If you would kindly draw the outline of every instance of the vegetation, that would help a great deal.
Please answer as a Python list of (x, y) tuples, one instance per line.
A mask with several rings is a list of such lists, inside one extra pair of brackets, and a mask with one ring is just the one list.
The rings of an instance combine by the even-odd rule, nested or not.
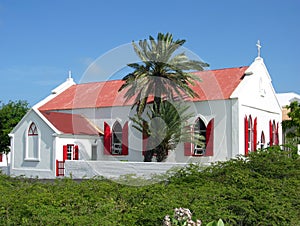
[[(150, 225), (162, 225), (163, 220), (166, 215), (172, 216), (175, 208), (179, 207), (188, 208), (193, 215), (194, 219), (201, 219), (203, 226), (214, 220), (222, 219), (225, 225), (299, 225), (300, 219), (300, 160), (298, 156), (281, 150), (277, 145), (267, 150), (252, 153), (246, 158), (242, 156), (236, 159), (225, 162), (220, 162), (205, 168), (200, 165), (191, 165), (180, 170), (170, 172), (155, 183), (139, 182), (145, 186), (131, 186), (119, 181), (112, 181), (101, 178), (97, 178), (89, 180), (75, 181), (71, 179), (64, 179), (47, 182), (35, 179), (15, 178), (10, 178), (4, 175), (0, 175), (0, 225)], [(126, 176), (127, 184), (136, 179)]]
[(288, 117), (289, 115), (290, 119), (291, 120), (286, 120), (282, 122), (283, 131), (286, 135), (286, 142), (290, 144), (295, 145), (299, 143), (300, 139), (300, 104), (296, 101), (294, 101), (286, 108), (289, 109)]
[(184, 104), (177, 102), (172, 103), (165, 101), (160, 104), (159, 113), (154, 111), (154, 108), (151, 108), (147, 113), (145, 118), (141, 116), (137, 116), (130, 118), (134, 123), (133, 127), (139, 131), (145, 134), (148, 138), (147, 142), (147, 146), (149, 149), (146, 153), (145, 157), (146, 161), (151, 161), (154, 154), (156, 154), (156, 158), (158, 162), (162, 162), (166, 159), (168, 155), (168, 151), (174, 150), (179, 142), (192, 142), (199, 145), (203, 145), (202, 139), (203, 137), (195, 135), (191, 136), (190, 125), (186, 123), (193, 115), (192, 113), (188, 113), (188, 106)]
[[(125, 82), (120, 88), (119, 91), (125, 89), (126, 91), (125, 95), (126, 101), (134, 98), (134, 103), (133, 107), (136, 107), (136, 115), (138, 120), (145, 111), (147, 105), (155, 114), (151, 115), (151, 119), (160, 115), (162, 101), (167, 101), (173, 102), (175, 99), (187, 97), (195, 97), (197, 95), (191, 87), (190, 85), (200, 79), (196, 76), (189, 72), (193, 70), (201, 71), (209, 65), (201, 61), (190, 60), (184, 52), (178, 53), (185, 40), (174, 40), (172, 34), (165, 34), (159, 33), (156, 41), (151, 35), (148, 40), (140, 40), (137, 45), (134, 41), (132, 44), (136, 54), (140, 58), (141, 62), (128, 64), (134, 71), (123, 78)], [(144, 161), (151, 161), (152, 157), (154, 153), (159, 154), (162, 158), (156, 159), (162, 162), (167, 155), (163, 154), (168, 152), (167, 146), (163, 144), (160, 144), (153, 148), (147, 148), (147, 152)], [(148, 121), (144, 121), (143, 126), (146, 131), (149, 128)], [(146, 104), (153, 100), (154, 104), (150, 106)]]
[(10, 139), (8, 135), (12, 130), (18, 123), (26, 113), (27, 112), (29, 108), (29, 104), (25, 101), (18, 100), (20, 101), (10, 101), (6, 104), (1, 103), (3, 104), (0, 106), (0, 153), (8, 153), (10, 150), (9, 145), (10, 147)]

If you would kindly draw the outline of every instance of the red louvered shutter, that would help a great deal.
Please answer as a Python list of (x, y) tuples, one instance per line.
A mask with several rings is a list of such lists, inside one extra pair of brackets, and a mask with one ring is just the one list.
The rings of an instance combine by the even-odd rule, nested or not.
[(214, 119), (211, 119), (207, 126), (206, 131), (206, 149), (205, 156), (213, 156), (214, 139)]
[(244, 125), (245, 141), (245, 156), (249, 155), (248, 154), (248, 144), (249, 146), (248, 142), (249, 138), (248, 131), (248, 121), (247, 116), (245, 116), (244, 121)]
[(112, 136), (111, 132), (110, 127), (105, 121), (104, 124), (104, 155), (111, 155), (111, 150), (112, 144), (111, 139), (112, 141)]
[[(187, 156), (192, 156), (193, 154), (194, 144), (190, 142), (185, 142), (184, 145), (184, 155)], [(190, 129), (190, 133), (191, 139), (192, 140), (193, 133), (193, 129), (191, 128), (187, 128)]]
[(269, 145), (272, 146), (273, 144), (273, 125), (271, 119), (269, 122), (269, 131), (270, 141)]
[(257, 116), (254, 120), (253, 131), (253, 151), (256, 151), (257, 147)]
[(79, 160), (79, 150), (78, 145), (75, 145), (74, 147), (73, 160)]
[(276, 128), (276, 137), (275, 144), (278, 145), (279, 145), (279, 132), (278, 131), (279, 125), (277, 121)]
[(122, 132), (122, 155), (128, 155), (128, 122), (126, 122), (123, 127)]
[(0, 153), (0, 162), (4, 161), (3, 160), (3, 155), (4, 154)]
[(67, 156), (67, 152), (68, 146), (67, 145), (63, 145), (63, 161), (67, 160), (68, 159)]

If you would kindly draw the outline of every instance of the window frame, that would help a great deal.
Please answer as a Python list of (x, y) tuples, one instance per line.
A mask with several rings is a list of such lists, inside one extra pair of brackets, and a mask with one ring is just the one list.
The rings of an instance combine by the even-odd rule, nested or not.
[[(32, 161), (39, 162), (40, 160), (40, 135), (38, 127), (34, 121), (30, 122), (29, 127), (27, 127), (26, 138), (26, 148), (24, 161)], [(32, 156), (29, 155), (32, 154)], [(32, 149), (34, 150), (31, 150)]]

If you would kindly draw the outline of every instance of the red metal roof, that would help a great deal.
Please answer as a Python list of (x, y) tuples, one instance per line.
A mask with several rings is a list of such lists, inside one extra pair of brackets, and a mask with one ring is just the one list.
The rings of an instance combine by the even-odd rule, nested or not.
[(57, 112), (51, 112), (47, 111), (47, 112), (43, 111), (42, 113), (47, 119), (56, 129), (65, 134), (86, 135), (96, 135), (103, 134), (103, 132), (101, 131), (93, 125), (87, 119), (80, 115), (76, 114), (72, 114)]
[[(118, 92), (118, 90), (124, 82), (121, 80), (113, 80), (115, 81), (96, 82), (74, 85), (57, 96), (39, 108), (40, 111), (59, 110), (81, 108), (96, 108), (116, 106), (133, 105), (133, 100), (126, 102), (124, 98), (125, 91)], [(196, 82), (193, 88), (199, 96), (198, 98), (193, 98), (192, 101), (218, 100), (223, 99), (229, 99), (231, 95), (243, 78), (245, 72), (248, 67), (239, 67), (233, 68), (195, 72), (195, 74), (199, 76), (202, 81), (200, 82)]]

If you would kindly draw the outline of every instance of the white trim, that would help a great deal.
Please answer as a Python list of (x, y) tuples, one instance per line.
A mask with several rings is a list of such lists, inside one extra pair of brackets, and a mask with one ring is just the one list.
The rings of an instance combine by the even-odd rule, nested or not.
[[(26, 128), (25, 134), (26, 138), (25, 156), (24, 161), (40, 161), (40, 156), (41, 136), (41, 132), (39, 128), (35, 122), (30, 120)], [(37, 131), (38, 143), (37, 152), (37, 156), (33, 157), (28, 157), (29, 151), (29, 137), (33, 137), (34, 136), (29, 136), (28, 133), (29, 129), (34, 122)]]
[(12, 168), (12, 170), (17, 170), (24, 171), (22, 170), (29, 171), (37, 171), (48, 172), (52, 172), (52, 170), (48, 169), (43, 169), (29, 168), (25, 168), (21, 167), (23, 168)]
[(40, 162), (40, 158), (25, 158), (24, 161), (27, 161), (30, 162), (28, 161), (33, 162)]

